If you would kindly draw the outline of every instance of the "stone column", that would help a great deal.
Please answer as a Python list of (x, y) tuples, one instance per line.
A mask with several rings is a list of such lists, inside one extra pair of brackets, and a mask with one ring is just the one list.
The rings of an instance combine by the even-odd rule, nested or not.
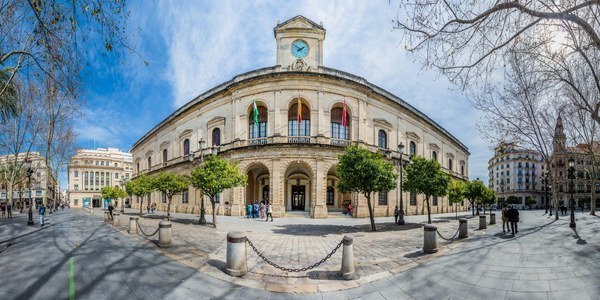
[(168, 247), (171, 245), (172, 241), (172, 223), (168, 221), (161, 221), (159, 224), (159, 239), (158, 246), (161, 247)]
[(459, 219), (459, 238), (464, 238), (468, 237), (468, 234), (467, 219), (462, 218), (464, 219)]
[(432, 225), (425, 225), (424, 228), (424, 241), (423, 252), (428, 254), (430, 253), (434, 253), (438, 251), (437, 246), (437, 227)]
[(245, 275), (248, 269), (247, 266), (247, 259), (246, 238), (245, 234), (241, 232), (229, 232), (227, 236), (227, 246), (226, 263), (226, 267), (225, 272), (231, 276), (235, 276), (239, 277)]
[(137, 233), (137, 225), (139, 217), (130, 217), (129, 228), (128, 232), (133, 235), (136, 235)]
[(313, 185), (314, 183), (315, 192), (311, 200), (314, 204), (314, 211), (313, 218), (328, 218), (328, 212), (326, 204), (326, 199), (327, 171), (329, 170), (325, 170), (325, 162), (321, 159), (317, 159), (316, 163), (315, 174), (312, 180)]
[(343, 276), (344, 280), (350, 280), (354, 279), (355, 270), (354, 266), (353, 253), (353, 237), (345, 235), (342, 242), (343, 244), (343, 248), (342, 261), (341, 272)]
[(486, 229), (487, 227), (486, 220), (486, 216), (484, 215), (480, 215), (479, 218), (479, 227), (480, 231), (482, 229)]

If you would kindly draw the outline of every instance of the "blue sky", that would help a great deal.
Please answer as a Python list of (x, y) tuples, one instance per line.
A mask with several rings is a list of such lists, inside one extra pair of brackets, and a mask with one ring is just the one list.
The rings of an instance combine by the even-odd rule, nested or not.
[(182, 1), (129, 1), (130, 14), (129, 27), (133, 35), (130, 42), (143, 58), (127, 53), (116, 59), (101, 57), (90, 63), (85, 79), (87, 87), (82, 117), (75, 122), (81, 148), (115, 147), (128, 151), (141, 136), (179, 107), (201, 93), (241, 73), (275, 64), (275, 43), (273, 32), (278, 20), (282, 22), (297, 15), (302, 15), (318, 23), (322, 22), (327, 31), (324, 47), (324, 65), (355, 74), (395, 94), (426, 114), (465, 144), (471, 153), (469, 171), (471, 179), (478, 177), (487, 181), (487, 162), (492, 154), (489, 143), (481, 138), (476, 123), (481, 114), (473, 108), (466, 97), (433, 71), (422, 71), (415, 57), (405, 51), (401, 32), (393, 30), (392, 20), (399, 14), (397, 1), (380, 0), (364, 1)]

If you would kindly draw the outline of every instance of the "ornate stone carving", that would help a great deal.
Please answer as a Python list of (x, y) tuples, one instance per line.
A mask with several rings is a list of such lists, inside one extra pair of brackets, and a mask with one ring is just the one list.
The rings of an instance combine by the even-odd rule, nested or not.
[(310, 71), (311, 68), (307, 64), (304, 60), (300, 59), (298, 59), (291, 65), (290, 69), (294, 71)]

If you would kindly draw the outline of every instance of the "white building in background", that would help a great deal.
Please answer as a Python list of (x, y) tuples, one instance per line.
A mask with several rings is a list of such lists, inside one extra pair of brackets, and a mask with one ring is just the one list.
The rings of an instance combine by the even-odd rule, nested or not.
[[(76, 155), (73, 156), (67, 168), (68, 176), (67, 200), (71, 207), (93, 206), (94, 207), (106, 207), (111, 200), (101, 199), (101, 188), (107, 186), (123, 186), (126, 181), (130, 180), (132, 173), (132, 157), (131, 153), (121, 151), (115, 148), (98, 148), (94, 150), (85, 149), (77, 151)], [(125, 206), (129, 205), (129, 199), (125, 199)]]
[[(33, 172), (30, 177), (31, 197), (35, 204), (39, 204), (43, 203), (46, 204), (53, 201), (54, 197), (52, 192), (54, 188), (58, 186), (50, 170), (46, 165), (44, 157), (39, 152), (31, 152), (27, 153), (19, 153), (15, 161), (15, 155), (8, 155), (0, 156), (0, 205), (12, 202), (15, 208), (20, 207), (22, 201), (24, 207), (28, 207), (30, 198), (29, 187), (29, 181), (25, 175), (27, 170), (24, 161), (29, 160)], [(21, 169), (21, 174), (19, 182), (15, 183), (12, 188), (12, 196), (11, 198), (9, 184), (3, 170), (16, 166)]]
[(531, 206), (536, 207), (544, 207), (548, 200), (546, 199), (545, 186), (542, 181), (542, 177), (545, 172), (545, 164), (540, 153), (536, 151), (522, 148), (513, 143), (501, 143), (495, 150), (494, 156), (488, 161), (489, 183), (489, 187), (495, 191), (500, 203), (507, 201), (509, 197), (513, 196), (518, 198), (520, 202), (518, 204), (525, 206), (527, 197), (533, 197), (537, 202)]

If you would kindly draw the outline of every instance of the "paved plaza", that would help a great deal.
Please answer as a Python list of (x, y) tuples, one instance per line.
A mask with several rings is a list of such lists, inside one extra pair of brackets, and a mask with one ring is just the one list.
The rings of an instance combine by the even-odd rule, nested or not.
[[(355, 219), (343, 216), (326, 219), (311, 219), (301, 215), (293, 215), (270, 222), (234, 217), (218, 217), (218, 230), (197, 224), (197, 216), (173, 214), (173, 245), (169, 248), (155, 247), (156, 236), (129, 235), (126, 230), (128, 218), (136, 212), (128, 210), (119, 227), (104, 223), (99, 209), (93, 215), (77, 210), (64, 210), (48, 216), (48, 226), (26, 226), (26, 214), (16, 215), (13, 220), (0, 219), (0, 299), (47, 299), (70, 298), (71, 276), (75, 299), (232, 299), (236, 298), (253, 299), (305, 298), (312, 299), (532, 299), (600, 299), (600, 218), (577, 212), (577, 232), (569, 228), (568, 216), (555, 221), (540, 211), (522, 211), (519, 232), (515, 237), (502, 233), (501, 224), (491, 225), (485, 230), (477, 230), (478, 219), (469, 219), (469, 238), (448, 242), (438, 238), (439, 253), (426, 255), (422, 253), (424, 216), (406, 216), (407, 226), (395, 226), (392, 218), (377, 218), (378, 232), (369, 232), (368, 219)], [(242, 278), (230, 277), (223, 272), (226, 250), (226, 234), (230, 231), (243, 231), (264, 255), (277, 264), (294, 268), (304, 267), (320, 260), (347, 234), (354, 237), (354, 256), (358, 279), (345, 281), (340, 278), (341, 248), (324, 264), (306, 272), (288, 273), (269, 266), (248, 248), (249, 273)], [(435, 225), (443, 236), (452, 237), (458, 226), (453, 214), (433, 215)], [(144, 231), (153, 232), (163, 215), (144, 215), (139, 222)]]

